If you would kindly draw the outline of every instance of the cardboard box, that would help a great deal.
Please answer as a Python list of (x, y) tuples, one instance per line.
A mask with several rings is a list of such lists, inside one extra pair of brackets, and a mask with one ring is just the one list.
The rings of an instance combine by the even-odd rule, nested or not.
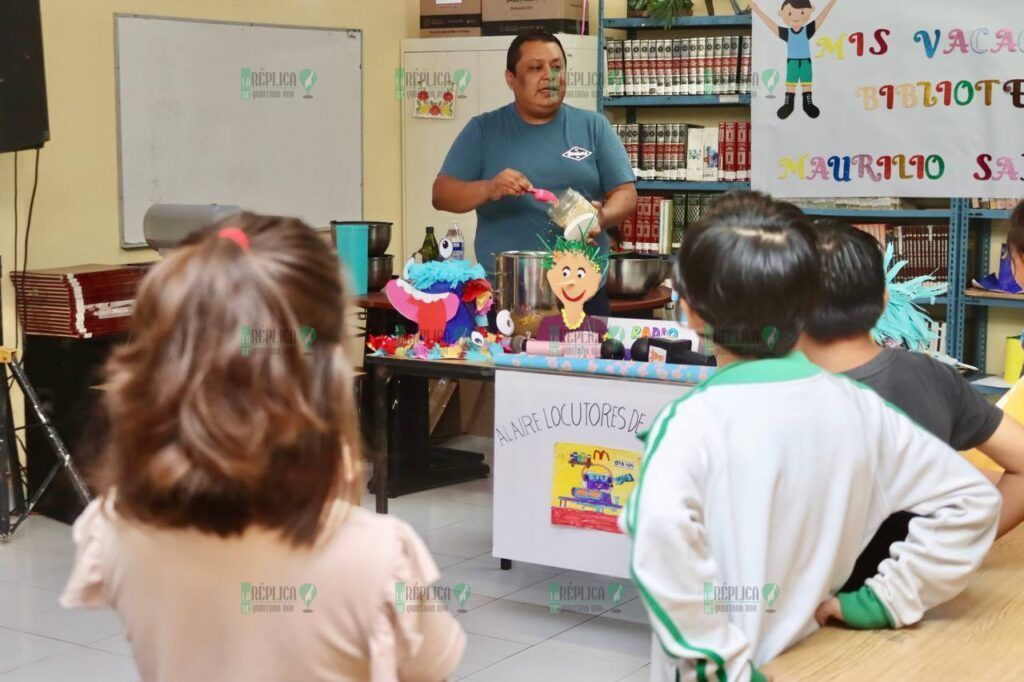
[[(515, 35), (526, 30), (546, 30), (553, 33), (565, 33), (580, 34), (583, 17), (583, 0), (482, 0), (483, 34), (490, 36), (503, 35)], [(586, 32), (590, 33), (589, 23)]]
[(453, 37), (476, 36), (482, 35), (482, 9), (481, 0), (420, 0), (420, 37)]

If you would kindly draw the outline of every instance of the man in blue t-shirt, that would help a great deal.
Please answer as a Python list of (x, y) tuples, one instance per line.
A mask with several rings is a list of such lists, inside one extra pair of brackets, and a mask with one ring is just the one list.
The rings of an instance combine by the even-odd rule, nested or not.
[(785, 120), (793, 113), (795, 106), (795, 97), (797, 86), (803, 85), (803, 108), (808, 117), (815, 119), (820, 116), (820, 110), (813, 102), (813, 71), (810, 41), (821, 27), (838, 0), (831, 0), (814, 21), (809, 20), (815, 9), (809, 0), (784, 0), (778, 14), (786, 26), (778, 26), (757, 4), (755, 0), (751, 0), (750, 7), (774, 33), (787, 43), (787, 66), (786, 73), (787, 91), (785, 103), (778, 111), (778, 118)]
[[(505, 79), (515, 96), (514, 103), (472, 118), (454, 142), (433, 185), (433, 207), (458, 214), (476, 210), (478, 219), (475, 246), (477, 261), (493, 276), (495, 255), (506, 251), (542, 249), (541, 239), (551, 245), (561, 232), (547, 217), (548, 204), (535, 200), (529, 189), (542, 188), (558, 194), (567, 188), (573, 188), (600, 208), (589, 237), (607, 254), (610, 242), (606, 230), (621, 224), (635, 209), (637, 199), (634, 174), (625, 148), (604, 116), (564, 104), (566, 56), (559, 40), (547, 31), (530, 31), (517, 36), (508, 50)], [(608, 315), (608, 299), (602, 290), (586, 309), (590, 315)]]

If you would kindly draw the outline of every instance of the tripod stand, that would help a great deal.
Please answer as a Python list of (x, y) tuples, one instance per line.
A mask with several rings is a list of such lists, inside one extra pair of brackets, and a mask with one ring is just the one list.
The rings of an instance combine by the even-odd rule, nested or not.
[[(66, 469), (72, 485), (84, 504), (89, 503), (90, 495), (65, 446), (52, 422), (46, 414), (13, 349), (2, 346), (2, 314), (0, 314), (0, 379), (4, 384), (0, 393), (0, 541), (8, 541), (20, 525), (27, 519), (47, 488), (61, 469)], [(10, 400), (10, 388), (7, 375), (8, 367), (21, 389), (28, 405), (30, 406), (58, 460), (26, 505), (23, 486), (24, 482), (18, 454)]]

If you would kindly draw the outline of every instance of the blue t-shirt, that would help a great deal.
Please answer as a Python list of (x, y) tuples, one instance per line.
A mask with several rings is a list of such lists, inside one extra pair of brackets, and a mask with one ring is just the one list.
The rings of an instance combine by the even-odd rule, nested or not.
[[(508, 167), (519, 171), (536, 187), (550, 190), (556, 194), (571, 187), (591, 200), (603, 201), (607, 192), (620, 185), (636, 181), (627, 153), (604, 115), (563, 104), (552, 121), (541, 125), (528, 124), (518, 115), (513, 103), (472, 118), (454, 142), (439, 173), (464, 181), (490, 179)], [(493, 276), (495, 254), (515, 250), (538, 250), (542, 248), (540, 237), (551, 245), (562, 231), (547, 217), (548, 204), (536, 201), (531, 193), (520, 197), (505, 197), (478, 207), (475, 246), (477, 261)], [(608, 236), (603, 232), (597, 243), (606, 254), (610, 246)]]

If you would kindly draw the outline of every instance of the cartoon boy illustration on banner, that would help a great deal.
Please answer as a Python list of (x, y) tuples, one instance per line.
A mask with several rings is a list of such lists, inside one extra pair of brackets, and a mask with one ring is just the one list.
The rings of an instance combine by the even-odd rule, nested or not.
[(784, 0), (778, 13), (785, 26), (780, 26), (764, 12), (755, 0), (750, 0), (751, 9), (762, 19), (772, 33), (777, 33), (779, 37), (787, 43), (787, 66), (786, 71), (787, 91), (784, 105), (778, 111), (779, 118), (785, 120), (793, 113), (795, 106), (795, 98), (798, 85), (803, 86), (803, 109), (808, 117), (815, 119), (820, 116), (820, 110), (813, 102), (813, 74), (811, 40), (824, 23), (837, 1), (830, 0), (814, 21), (810, 21), (816, 7), (808, 0)]

